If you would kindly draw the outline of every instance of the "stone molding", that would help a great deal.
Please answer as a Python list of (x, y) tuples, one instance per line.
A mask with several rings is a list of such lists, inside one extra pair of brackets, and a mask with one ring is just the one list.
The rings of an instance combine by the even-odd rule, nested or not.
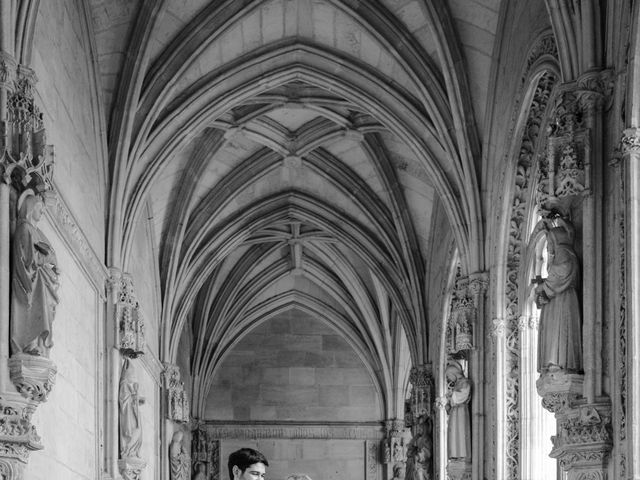
[(584, 375), (566, 373), (563, 371), (556, 372), (547, 372), (541, 375), (536, 382), (537, 393), (542, 397), (542, 407), (553, 413), (560, 413), (567, 409), (572, 408), (575, 403), (583, 394)]
[(78, 265), (84, 270), (101, 299), (105, 301), (105, 283), (108, 278), (108, 271), (100, 259), (91, 246), (90, 243), (57, 189), (54, 182), (53, 190), (55, 194), (51, 196), (46, 210), (46, 214), (52, 225), (77, 261)]
[(208, 436), (213, 439), (263, 439), (267, 438), (276, 439), (346, 439), (379, 440), (383, 438), (384, 432), (381, 425), (361, 425), (357, 424), (337, 425), (320, 425), (299, 423), (287, 425), (279, 424), (252, 424), (216, 423), (207, 422), (203, 427), (206, 431)]

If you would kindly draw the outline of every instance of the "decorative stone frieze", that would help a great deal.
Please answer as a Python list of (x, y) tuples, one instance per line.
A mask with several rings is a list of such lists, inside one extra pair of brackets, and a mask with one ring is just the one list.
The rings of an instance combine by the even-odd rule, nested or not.
[(16, 353), (8, 361), (10, 372), (10, 377), (17, 390), (27, 399), (36, 402), (45, 402), (55, 383), (57, 368), (53, 362), (47, 358), (21, 353)]
[(558, 434), (552, 438), (553, 446), (550, 456), (557, 459), (562, 469), (566, 471), (568, 480), (593, 479), (605, 479), (606, 475), (608, 458), (612, 448), (611, 427), (611, 409), (608, 403), (599, 404), (581, 405), (563, 410), (556, 414), (558, 425)]
[(143, 354), (145, 346), (145, 337), (144, 335), (145, 327), (141, 309), (134, 288), (132, 277), (128, 274), (112, 268), (110, 271), (110, 277), (108, 281), (108, 290), (110, 297), (110, 302), (113, 308), (113, 315), (114, 321), (117, 331), (117, 339), (116, 346), (124, 356), (135, 358)]
[(187, 423), (190, 419), (190, 404), (185, 389), (184, 384), (181, 380), (180, 368), (176, 365), (170, 364), (165, 364), (164, 379), (167, 398), (167, 414), (169, 419), (178, 422)]

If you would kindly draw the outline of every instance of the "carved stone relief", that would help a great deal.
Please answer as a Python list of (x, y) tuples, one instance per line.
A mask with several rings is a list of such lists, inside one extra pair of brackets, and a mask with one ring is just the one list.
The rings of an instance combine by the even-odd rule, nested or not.
[(165, 364), (164, 378), (165, 380), (165, 387), (167, 398), (167, 412), (168, 418), (175, 421), (185, 423), (190, 421), (190, 406), (184, 384), (181, 380), (180, 370), (178, 366), (170, 364)]
[(123, 273), (115, 269), (111, 269), (111, 274), (108, 284), (111, 293), (110, 297), (114, 307), (114, 318), (118, 336), (117, 346), (122, 354), (131, 358), (135, 358), (144, 353), (145, 343), (145, 339), (144, 332), (145, 328), (141, 310), (135, 291), (132, 278), (129, 274)]

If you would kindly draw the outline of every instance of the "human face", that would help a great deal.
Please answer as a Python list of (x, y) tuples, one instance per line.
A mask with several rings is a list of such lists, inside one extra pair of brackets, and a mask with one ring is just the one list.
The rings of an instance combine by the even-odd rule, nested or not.
[(234, 475), (234, 480), (261, 480), (265, 478), (266, 471), (266, 467), (263, 463), (259, 462), (251, 465), (243, 472), (235, 465), (233, 469)]

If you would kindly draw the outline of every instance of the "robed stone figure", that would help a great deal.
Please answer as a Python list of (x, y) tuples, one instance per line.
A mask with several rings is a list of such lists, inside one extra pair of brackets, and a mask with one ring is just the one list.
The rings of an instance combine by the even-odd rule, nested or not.
[(469, 408), (469, 404), (471, 397), (471, 381), (465, 377), (461, 365), (455, 361), (451, 361), (445, 370), (445, 374), (449, 390), (447, 395), (448, 403), (447, 407), (449, 415), (447, 429), (448, 459), (464, 459), (471, 458), (471, 434)]
[(13, 237), (12, 254), (11, 342), (12, 352), (47, 357), (53, 344), (52, 328), (56, 307), (59, 301), (57, 292), (59, 284), (59, 274), (55, 253), (48, 240), (36, 225), (42, 216), (44, 205), (40, 197), (35, 195), (32, 190), (27, 190), (18, 199), (18, 218)]
[(407, 453), (407, 457), (405, 478), (408, 480), (429, 480), (431, 468), (432, 448), (430, 421), (425, 415), (418, 418), (416, 429), (416, 434), (408, 444)]
[(548, 276), (535, 288), (535, 299), (537, 306), (541, 308), (538, 350), (538, 372), (542, 374), (560, 370), (576, 373), (582, 371), (581, 324), (580, 304), (578, 296), (580, 281), (580, 270), (578, 257), (572, 246), (573, 242), (572, 228), (568, 225), (551, 228), (547, 234)]
[(139, 385), (135, 377), (135, 371), (132, 363), (129, 359), (125, 359), (121, 375), (119, 387), (119, 427), (120, 457), (124, 459), (127, 458), (140, 458), (140, 451), (142, 443), (142, 426), (139, 405), (145, 401), (139, 394)]
[(176, 431), (173, 435), (169, 448), (170, 480), (188, 480), (190, 476), (191, 459), (183, 444), (183, 439), (184, 433), (181, 431)]

